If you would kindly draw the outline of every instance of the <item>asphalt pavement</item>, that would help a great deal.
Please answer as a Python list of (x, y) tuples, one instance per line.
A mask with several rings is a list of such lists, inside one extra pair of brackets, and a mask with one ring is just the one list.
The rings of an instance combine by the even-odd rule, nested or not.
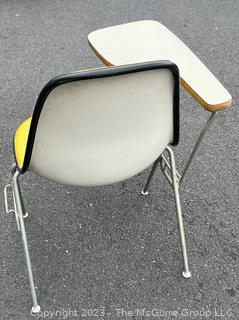
[[(153, 180), (148, 197), (142, 197), (140, 193), (150, 169), (125, 182), (99, 188), (85, 188), (65, 187), (28, 173), (21, 179), (29, 217), (25, 220), (37, 293), (42, 310), (38, 319), (93, 319), (116, 320), (135, 319), (239, 319), (239, 292), (238, 271), (239, 243), (238, 180), (239, 176), (238, 127), (238, 54), (239, 8), (237, 0), (168, 0), (111, 0), (62, 0), (56, 1), (0, 0), (0, 197), (1, 201), (0, 234), (0, 320), (21, 320), (30, 319), (31, 300), (20, 235), (17, 229), (12, 215), (6, 215), (4, 210), (3, 189), (10, 180), (10, 169), (13, 162), (12, 141), (15, 130), (20, 123), (31, 115), (39, 92), (49, 79), (58, 75), (81, 69), (103, 65), (88, 47), (87, 36), (91, 31), (104, 27), (137, 20), (152, 19), (162, 22), (188, 45), (212, 71), (233, 96), (233, 106), (227, 111), (219, 113), (217, 119), (208, 133), (188, 175), (181, 193), (190, 266), (193, 278), (187, 279), (182, 278), (182, 263), (179, 238), (172, 191), (159, 171)], [(210, 114), (201, 108), (185, 91), (181, 90), (181, 140), (175, 150), (178, 169), (182, 171), (200, 129)]]

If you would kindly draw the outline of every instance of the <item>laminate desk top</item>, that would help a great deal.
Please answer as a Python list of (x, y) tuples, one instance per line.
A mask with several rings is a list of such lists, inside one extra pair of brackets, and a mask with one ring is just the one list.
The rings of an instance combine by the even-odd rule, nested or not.
[(199, 59), (179, 38), (163, 25), (157, 21), (145, 20), (115, 26), (102, 29), (93, 32), (89, 34), (88, 39), (90, 46), (100, 59), (108, 66), (128, 64), (157, 60), (169, 60), (173, 62), (178, 66), (180, 73), (181, 83), (186, 90), (207, 110), (213, 112), (219, 111), (228, 108), (231, 103), (231, 96), (229, 93), (219, 81), (212, 73)]

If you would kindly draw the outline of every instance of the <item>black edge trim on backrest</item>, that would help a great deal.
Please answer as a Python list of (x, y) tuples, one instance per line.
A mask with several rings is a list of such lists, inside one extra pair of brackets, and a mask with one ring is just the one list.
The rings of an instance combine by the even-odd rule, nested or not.
[[(144, 71), (156, 69), (168, 69), (171, 71), (174, 78), (173, 108), (173, 113), (174, 135), (173, 141), (170, 145), (177, 145), (179, 141), (179, 71), (177, 66), (173, 63), (164, 59), (159, 61), (155, 61), (143, 63), (133, 64), (115, 67), (111, 67), (86, 71), (75, 72), (60, 76), (54, 78), (47, 83), (40, 93), (37, 100), (32, 117), (26, 149), (23, 166), (22, 169), (18, 167), (18, 171), (23, 174), (29, 167), (38, 123), (42, 109), (47, 97), (53, 89), (62, 84), (65, 84), (69, 82), (84, 80), (101, 78), (127, 74)], [(16, 159), (15, 151), (14, 147), (14, 154)]]

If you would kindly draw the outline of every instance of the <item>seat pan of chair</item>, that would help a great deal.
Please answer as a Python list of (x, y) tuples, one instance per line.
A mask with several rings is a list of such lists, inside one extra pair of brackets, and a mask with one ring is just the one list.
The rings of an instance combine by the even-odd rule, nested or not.
[(26, 120), (17, 128), (14, 138), (14, 149), (16, 161), (19, 168), (22, 168), (25, 156), (26, 149), (29, 132), (32, 118), (31, 117)]
[(180, 71), (181, 83), (185, 88), (203, 107), (209, 111), (217, 111), (225, 109), (231, 105), (231, 97), (229, 93), (205, 65), (199, 59), (181, 40), (162, 24), (156, 21), (149, 21), (140, 21), (119, 25), (98, 30), (89, 34), (88, 38), (90, 45), (94, 51), (103, 62), (108, 65), (118, 65), (157, 60), (169, 60), (178, 65)]

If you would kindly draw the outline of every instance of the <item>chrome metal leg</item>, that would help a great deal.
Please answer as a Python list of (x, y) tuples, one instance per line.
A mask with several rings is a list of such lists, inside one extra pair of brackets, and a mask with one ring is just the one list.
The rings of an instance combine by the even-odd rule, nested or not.
[(13, 177), (16, 171), (17, 167), (15, 163), (14, 163), (11, 168), (11, 172), (12, 176)]
[(186, 279), (187, 278), (191, 277), (191, 274), (189, 270), (187, 253), (186, 246), (185, 236), (183, 222), (181, 209), (179, 193), (179, 185), (177, 179), (177, 174), (175, 162), (174, 154), (171, 148), (167, 147), (166, 149), (169, 155), (169, 158), (171, 167), (171, 171), (172, 185), (174, 192), (175, 200), (177, 215), (179, 231), (181, 243), (183, 257), (184, 267), (183, 275)]
[[(21, 200), (22, 210), (23, 214), (23, 218), (27, 218), (28, 217), (28, 213), (26, 212), (24, 203), (22, 195), (20, 185), (19, 188), (19, 193)], [(12, 175), (12, 177), (13, 177), (16, 171), (17, 167), (15, 163), (12, 165), (11, 171)]]
[(144, 195), (148, 195), (148, 188), (157, 167), (159, 163), (161, 155), (159, 158), (154, 161), (156, 162), (154, 162), (150, 172), (145, 186), (143, 190), (142, 192), (141, 190), (141, 194)]
[(22, 205), (20, 191), (18, 177), (19, 179), (19, 172), (15, 169), (16, 170), (14, 174), (13, 175), (12, 187), (16, 206), (17, 213), (19, 220), (22, 239), (27, 268), (30, 285), (33, 306), (32, 307), (32, 313), (37, 313), (40, 311), (40, 307), (37, 302), (37, 300), (34, 283), (31, 265), (26, 235), (24, 222)]
[(180, 181), (180, 188), (184, 180), (190, 166), (196, 154), (203, 139), (207, 131), (210, 127), (215, 118), (216, 114), (216, 112), (213, 112), (209, 118), (201, 131), (201, 132), (197, 140), (192, 152), (188, 161), (181, 176)]

